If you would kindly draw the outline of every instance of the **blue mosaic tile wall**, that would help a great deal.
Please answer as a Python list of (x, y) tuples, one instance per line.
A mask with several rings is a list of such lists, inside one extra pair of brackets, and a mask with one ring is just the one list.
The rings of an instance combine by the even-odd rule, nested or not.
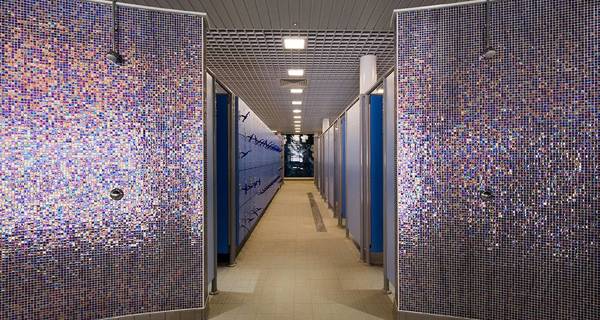
[(237, 160), (238, 202), (238, 224), (237, 237), (238, 245), (244, 241), (265, 210), (271, 200), (274, 196), (283, 180), (283, 163), (282, 159), (283, 145), (282, 137), (272, 132), (241, 99), (237, 98), (237, 125), (238, 143), (237, 148), (238, 156)]
[[(123, 66), (112, 65), (105, 57), (111, 46), (111, 6), (81, 1), (57, 0), (53, 1), (7, 0), (0, 2), (0, 276), (0, 319), (91, 319), (130, 314), (203, 306), (203, 118), (203, 22), (201, 17), (119, 8), (120, 29), (118, 43), (126, 62)], [(114, 188), (124, 189), (124, 199), (113, 201), (108, 194)]]
[(498, 54), (492, 59), (479, 58), (484, 51), (485, 4), (399, 13), (397, 19), (398, 62), (397, 132), (398, 240), (398, 281), (399, 309), (420, 312), (484, 319), (598, 319), (600, 307), (600, 162), (600, 101), (598, 84), (600, 12), (600, 2), (548, 0), (516, 1), (491, 1), (491, 44)]

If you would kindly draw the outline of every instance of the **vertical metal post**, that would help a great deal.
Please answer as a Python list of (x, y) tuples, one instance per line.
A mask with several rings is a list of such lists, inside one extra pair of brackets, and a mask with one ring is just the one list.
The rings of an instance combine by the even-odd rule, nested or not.
[(205, 143), (205, 161), (207, 170), (206, 175), (208, 184), (206, 186), (206, 194), (209, 198), (205, 208), (207, 213), (205, 216), (205, 230), (208, 236), (208, 229), (212, 234), (213, 260), (208, 262), (214, 269), (214, 273), (209, 294), (213, 295), (218, 292), (217, 285), (217, 223), (216, 207), (217, 201), (216, 192), (217, 188), (216, 183), (216, 176), (218, 164), (216, 160), (216, 108), (214, 89), (215, 83), (214, 79), (210, 74), (205, 75), (206, 82), (205, 125), (205, 129), (207, 133), (204, 137)]
[(236, 266), (235, 262), (237, 253), (237, 175), (237, 155), (238, 157), (237, 146), (238, 133), (237, 130), (237, 98), (230, 92), (227, 109), (228, 115), (228, 131), (229, 135), (228, 148), (228, 157), (229, 177), (228, 181), (229, 221), (229, 266)]
[(370, 208), (370, 131), (370, 114), (369, 95), (360, 95), (361, 117), (361, 137), (360, 141), (361, 159), (361, 174), (362, 178), (361, 185), (361, 220), (362, 224), (361, 249), (361, 259), (370, 265), (370, 240), (371, 236), (370, 225), (371, 221)]
[(335, 140), (336, 168), (336, 180), (335, 184), (336, 190), (336, 215), (338, 219), (338, 226), (342, 226), (342, 194), (343, 190), (342, 181), (342, 167), (343, 169), (342, 160), (342, 154), (341, 117), (335, 123), (334, 133), (335, 135)]
[[(383, 169), (384, 173), (382, 182), (384, 187), (383, 197), (384, 219), (383, 221), (384, 225), (383, 233), (384, 237), (384, 252), (383, 267), (384, 271), (383, 278), (383, 290), (388, 294), (390, 294), (390, 280), (388, 277), (388, 271), (392, 266), (388, 265), (387, 257), (389, 253), (394, 248), (389, 248), (388, 243), (388, 237), (396, 237), (396, 234), (388, 234), (388, 230), (389, 216), (395, 216), (396, 212), (389, 212), (387, 209), (387, 205), (391, 197), (393, 200), (394, 196), (387, 187), (389, 183), (390, 179), (395, 182), (395, 177), (388, 175), (387, 173), (395, 164), (387, 160), (390, 155), (390, 151), (387, 147), (389, 143), (395, 144), (395, 142), (389, 138), (393, 135), (395, 136), (394, 129), (390, 126), (388, 126), (388, 122), (395, 123), (392, 119), (395, 119), (395, 109), (394, 98), (392, 97), (391, 102), (388, 98), (394, 89), (394, 78), (395, 74), (393, 71), (392, 74), (384, 79), (383, 83), (384, 87), (384, 98), (383, 102), (384, 110), (382, 119), (383, 133)], [(397, 187), (393, 186), (393, 191), (395, 191)], [(397, 206), (394, 204), (393, 209)]]

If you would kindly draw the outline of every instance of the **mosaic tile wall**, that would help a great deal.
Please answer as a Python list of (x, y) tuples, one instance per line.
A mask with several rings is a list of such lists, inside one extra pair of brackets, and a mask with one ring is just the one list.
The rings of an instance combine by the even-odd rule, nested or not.
[[(138, 313), (203, 306), (203, 125), (203, 22), (201, 17), (119, 8), (120, 29), (118, 43), (126, 61), (123, 66), (112, 65), (105, 57), (111, 46), (111, 6), (81, 1), (7, 0), (0, 2), (0, 259), (0, 319), (91, 319)], [(119, 201), (110, 199), (109, 192), (114, 188), (124, 189), (124, 198)]]
[(239, 187), (238, 192), (238, 232), (237, 237), (238, 245), (244, 241), (267, 207), (269, 203), (274, 196), (283, 180), (283, 165), (281, 156), (283, 151), (283, 142), (282, 137), (272, 132), (242, 100), (237, 97), (237, 110), (238, 116), (237, 125), (238, 141), (237, 178)]
[(399, 309), (482, 319), (598, 319), (600, 307), (600, 253), (599, 249), (600, 181), (600, 103), (598, 83), (598, 33), (600, 29), (600, 2), (551, 0), (513, 1), (506, 0), (491, 2), (491, 44), (498, 52), (493, 59), (480, 59), (484, 49), (485, 4), (400, 13), (397, 18), (398, 62), (397, 134), (399, 257), (398, 281)]

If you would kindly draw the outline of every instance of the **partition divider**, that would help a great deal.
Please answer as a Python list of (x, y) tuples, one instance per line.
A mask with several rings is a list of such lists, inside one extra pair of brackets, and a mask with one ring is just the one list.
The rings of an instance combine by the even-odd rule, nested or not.
[(361, 158), (361, 204), (361, 221), (362, 233), (360, 245), (361, 260), (370, 263), (370, 258), (371, 218), (370, 211), (371, 213), (370, 170), (370, 110), (369, 95), (360, 95), (361, 119), (360, 117), (361, 125), (360, 148)]

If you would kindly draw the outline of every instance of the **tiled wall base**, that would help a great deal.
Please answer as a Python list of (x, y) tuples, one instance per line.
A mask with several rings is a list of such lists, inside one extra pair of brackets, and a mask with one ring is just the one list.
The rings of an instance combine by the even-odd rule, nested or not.
[(396, 315), (396, 320), (471, 320), (467, 318), (449, 316), (424, 313), (405, 311), (398, 311)]
[(190, 309), (176, 310), (160, 312), (156, 312), (140, 314), (131, 315), (116, 317), (106, 319), (115, 320), (204, 320), (208, 319), (208, 309), (206, 308), (204, 309)]

